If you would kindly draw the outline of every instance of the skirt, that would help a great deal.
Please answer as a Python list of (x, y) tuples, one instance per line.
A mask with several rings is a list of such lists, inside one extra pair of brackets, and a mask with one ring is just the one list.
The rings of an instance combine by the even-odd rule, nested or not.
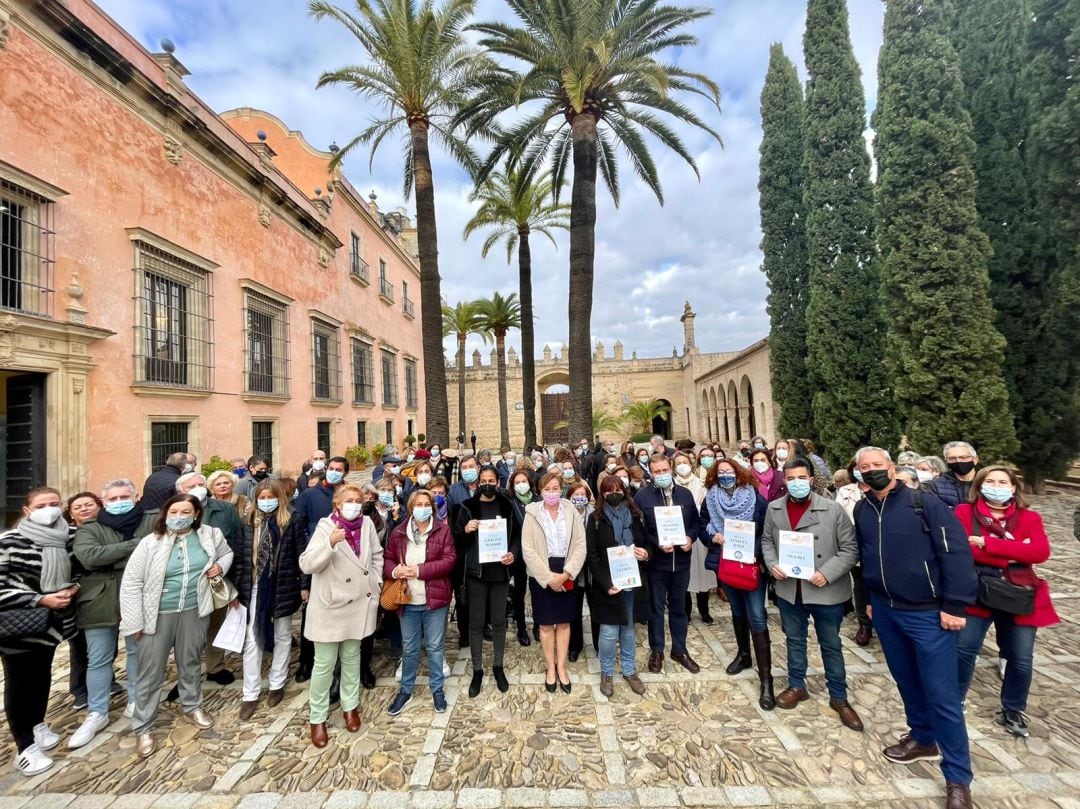
[[(542, 627), (559, 624), (568, 624), (580, 616), (575, 590), (556, 592), (547, 587), (542, 587), (535, 579), (530, 577), (529, 582), (532, 599), (534, 622)], [(564, 568), (564, 557), (549, 557), (549, 569), (554, 573), (562, 573)]]

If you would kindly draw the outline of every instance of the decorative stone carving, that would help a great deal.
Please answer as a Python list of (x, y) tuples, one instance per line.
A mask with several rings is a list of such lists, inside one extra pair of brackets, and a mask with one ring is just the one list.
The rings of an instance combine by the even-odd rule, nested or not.
[(74, 394), (79, 395), (83, 393), (85, 388), (85, 380), (81, 377), (75, 377), (72, 381), (72, 389)]
[(174, 165), (178, 165), (183, 159), (183, 146), (180, 140), (171, 134), (166, 134), (164, 138), (164, 155), (166, 160)]
[(4, 50), (10, 37), (12, 28), (10, 20), (10, 12), (0, 7), (0, 50)]
[(71, 280), (66, 290), (70, 297), (77, 300), (82, 298), (85, 292), (84, 288), (82, 287), (78, 270), (74, 269), (71, 276)]
[(270, 227), (271, 221), (271, 209), (266, 205), (261, 203), (258, 214), (259, 221), (262, 226), (267, 228)]
[(321, 266), (326, 267), (330, 264), (332, 256), (329, 250), (325, 246), (320, 246), (318, 259)]
[(16, 349), (19, 344), (19, 336), (10, 332), (4, 332), (0, 334), (0, 361), (10, 361), (14, 358)]

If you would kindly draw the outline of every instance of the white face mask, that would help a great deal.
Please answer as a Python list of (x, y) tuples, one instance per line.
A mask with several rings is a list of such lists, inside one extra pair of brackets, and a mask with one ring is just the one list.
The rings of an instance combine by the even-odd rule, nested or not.
[(769, 470), (770, 466), (768, 462), (764, 461), (758, 461), (754, 462), (753, 466), (755, 470), (762, 474)]
[(60, 507), (56, 506), (48, 506), (31, 511), (27, 518), (36, 524), (43, 526), (51, 526), (61, 517), (62, 511)]
[(326, 463), (324, 460), (318, 459), (313, 461), (312, 466), (313, 471), (320, 471), (325, 469)]
[(923, 470), (916, 470), (917, 478), (920, 483), (926, 483), (930, 482), (933, 478), (933, 474), (929, 471)]
[(205, 503), (208, 492), (207, 488), (203, 486), (196, 486), (188, 490), (187, 494), (197, 498), (201, 502)]
[(687, 477), (692, 473), (692, 468), (689, 464), (683, 463), (679, 463), (675, 468), (676, 474), (681, 477)]
[(183, 468), (183, 473), (189, 473), (195, 470), (192, 464), (188, 463)]
[(428, 473), (421, 473), (417, 475), (417, 484), (422, 487), (427, 485), (430, 481), (432, 476)]
[(347, 520), (351, 521), (356, 519), (361, 513), (363, 504), (351, 502), (347, 503), (343, 503), (340, 510), (343, 517)]
[(780, 448), (775, 450), (775, 455), (778, 460), (782, 461), (787, 459), (789, 454), (787, 449)]

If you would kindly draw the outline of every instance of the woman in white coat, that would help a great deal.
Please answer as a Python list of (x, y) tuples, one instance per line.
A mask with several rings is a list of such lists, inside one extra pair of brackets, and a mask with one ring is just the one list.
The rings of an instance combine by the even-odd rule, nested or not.
[[(702, 542), (694, 542), (691, 557), (690, 579), (685, 600), (685, 614), (689, 620), (693, 603), (695, 599), (702, 622), (707, 625), (712, 625), (715, 621), (711, 618), (709, 603), (710, 592), (717, 587), (717, 575), (705, 568), (705, 560), (709, 551)], [(675, 483), (689, 489), (694, 498), (695, 506), (700, 510), (701, 504), (705, 497), (706, 489), (702, 479), (694, 472), (692, 456), (682, 452), (677, 452), (672, 459)]]
[(340, 657), (340, 700), (347, 732), (356, 733), (362, 727), (359, 713), (361, 641), (375, 631), (382, 583), (383, 553), (374, 520), (363, 515), (364, 491), (354, 484), (342, 484), (334, 494), (332, 516), (320, 520), (299, 562), (301, 571), (311, 577), (305, 637), (315, 644), (315, 658), (309, 688), (309, 719), (312, 745), (321, 749), (328, 743), (326, 724), (329, 711), (329, 693), (335, 667)]
[(132, 726), (137, 739), (136, 749), (140, 758), (152, 755), (156, 746), (151, 732), (157, 713), (170, 651), (176, 660), (180, 699), (184, 717), (202, 730), (213, 727), (213, 720), (202, 708), (202, 657), (210, 614), (214, 608), (210, 580), (229, 571), (234, 556), (220, 529), (201, 524), (203, 505), (198, 497), (179, 493), (163, 504), (153, 532), (142, 539), (129, 558), (120, 587), (121, 635), (134, 637), (137, 644), (138, 672)]

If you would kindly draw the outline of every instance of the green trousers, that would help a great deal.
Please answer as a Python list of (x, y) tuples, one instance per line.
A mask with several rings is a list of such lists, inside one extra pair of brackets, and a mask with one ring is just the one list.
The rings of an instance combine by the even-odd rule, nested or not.
[(358, 707), (361, 687), (360, 672), (360, 656), (361, 640), (349, 640), (340, 642), (314, 642), (315, 654), (311, 678), (309, 682), (309, 723), (314, 724), (326, 723), (330, 705), (329, 694), (335, 668), (340, 656), (340, 704), (343, 711), (348, 711)]

